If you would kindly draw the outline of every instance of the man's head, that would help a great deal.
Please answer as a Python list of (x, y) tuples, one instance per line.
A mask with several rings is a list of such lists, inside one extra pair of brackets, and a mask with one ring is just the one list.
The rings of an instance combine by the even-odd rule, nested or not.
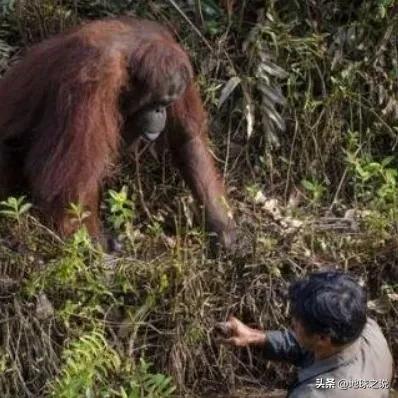
[(367, 301), (366, 293), (353, 278), (346, 274), (341, 272), (330, 271), (326, 272), (315, 273), (304, 279), (299, 280), (292, 284), (289, 290), (289, 297), (291, 304), (291, 312), (293, 319), (293, 330), (300, 345), (307, 350), (327, 352), (351, 343), (359, 337), (365, 325), (367, 317), (366, 313)]

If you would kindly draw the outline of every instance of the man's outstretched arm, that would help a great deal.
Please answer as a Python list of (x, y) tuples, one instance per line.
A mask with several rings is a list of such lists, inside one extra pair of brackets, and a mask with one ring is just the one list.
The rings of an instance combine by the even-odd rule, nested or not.
[(239, 347), (246, 347), (253, 346), (262, 347), (264, 356), (267, 359), (272, 360), (285, 361), (299, 366), (308, 356), (308, 352), (302, 349), (291, 331), (263, 331), (251, 328), (244, 324), (235, 317), (230, 317), (227, 322), (221, 322), (216, 325), (216, 330), (220, 332), (224, 337), (221, 341), (226, 344)]

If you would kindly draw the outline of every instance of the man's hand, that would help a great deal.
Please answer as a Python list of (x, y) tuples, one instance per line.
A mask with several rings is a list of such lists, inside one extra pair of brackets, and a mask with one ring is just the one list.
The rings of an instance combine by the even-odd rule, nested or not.
[(225, 337), (221, 339), (221, 343), (228, 344), (233, 346), (242, 347), (246, 347), (252, 345), (262, 345), (266, 342), (266, 337), (264, 332), (256, 329), (251, 328), (247, 326), (236, 318), (232, 316), (230, 316), (227, 322), (221, 322), (216, 324), (215, 329)]

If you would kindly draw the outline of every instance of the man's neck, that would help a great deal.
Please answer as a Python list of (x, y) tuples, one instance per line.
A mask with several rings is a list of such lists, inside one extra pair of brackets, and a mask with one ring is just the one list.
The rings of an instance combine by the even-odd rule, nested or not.
[(328, 347), (323, 349), (321, 348), (314, 352), (314, 358), (316, 361), (323, 360), (343, 351), (344, 350), (351, 345), (351, 343), (345, 345)]

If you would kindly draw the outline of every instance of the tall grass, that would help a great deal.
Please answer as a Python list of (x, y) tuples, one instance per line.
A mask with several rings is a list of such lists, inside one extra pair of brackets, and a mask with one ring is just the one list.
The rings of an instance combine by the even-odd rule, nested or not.
[[(336, 266), (353, 273), (369, 287), (369, 311), (383, 327), (396, 360), (398, 356), (397, 326), (397, 156), (398, 107), (397, 4), (388, 0), (353, 2), (325, 0), (314, 2), (281, 1), (217, 2), (211, 0), (147, 2), (78, 0), (52, 0), (0, 1), (0, 73), (21, 55), (20, 49), (86, 19), (132, 12), (170, 25), (191, 53), (211, 122), (212, 151), (226, 180), (240, 230), (240, 250), (209, 259), (202, 230), (193, 223), (190, 194), (166, 157), (143, 152), (138, 163), (127, 152), (118, 177), (109, 182), (102, 205), (104, 223), (118, 236), (123, 248), (122, 253), (110, 257), (92, 242), (83, 228), (65, 243), (33, 217), (26, 198), (14, 198), (0, 204), (0, 396), (29, 397), (59, 396), (138, 397), (195, 396), (234, 389), (240, 386), (285, 387), (290, 370), (282, 365), (264, 362), (256, 351), (221, 348), (213, 333), (213, 324), (233, 313), (245, 321), (268, 329), (287, 326), (286, 288), (289, 282), (314, 270)], [(85, 213), (77, 205), (71, 209), (80, 223)]]

